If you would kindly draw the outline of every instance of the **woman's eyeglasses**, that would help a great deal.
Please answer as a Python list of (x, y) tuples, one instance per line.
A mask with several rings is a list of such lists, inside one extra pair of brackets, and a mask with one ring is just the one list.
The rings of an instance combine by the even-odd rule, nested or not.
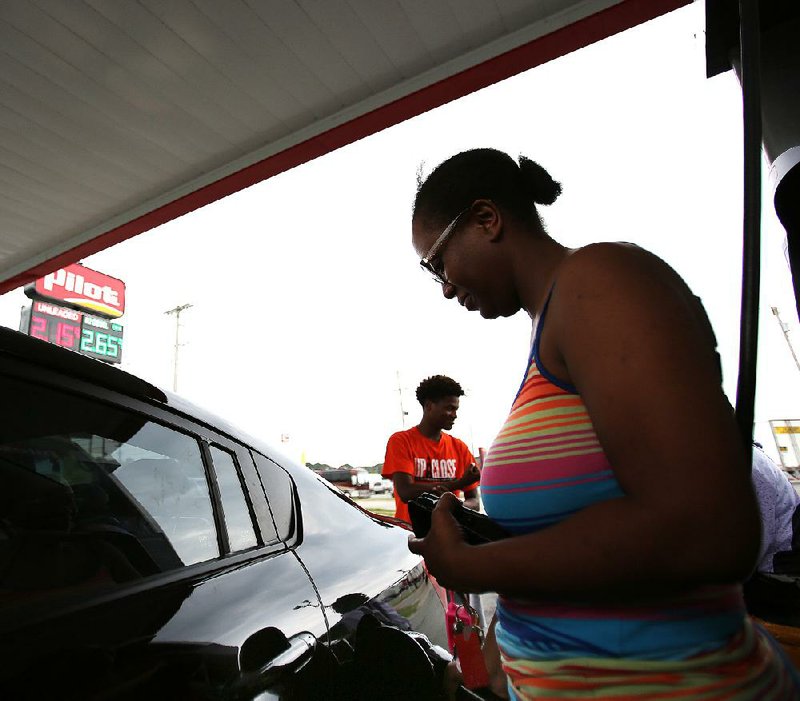
[(424, 257), (421, 258), (420, 263), (421, 267), (430, 273), (439, 284), (443, 285), (449, 282), (445, 274), (442, 262), (440, 257), (442, 249), (451, 236), (455, 229), (460, 218), (472, 208), (467, 207), (456, 215), (456, 216), (445, 228)]

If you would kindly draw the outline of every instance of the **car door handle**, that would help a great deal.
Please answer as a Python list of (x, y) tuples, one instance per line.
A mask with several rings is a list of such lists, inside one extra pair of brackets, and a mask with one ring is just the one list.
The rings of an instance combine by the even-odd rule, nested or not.
[[(255, 665), (252, 657), (234, 684), (230, 698), (243, 699), (252, 699), (300, 671), (313, 656), (316, 649), (317, 641), (311, 633), (303, 632), (288, 638), (284, 638), (285, 644), (279, 652), (261, 664)], [(271, 636), (278, 632), (274, 629), (266, 629), (260, 633), (269, 632)]]
[(311, 659), (316, 648), (316, 639), (311, 633), (303, 632), (288, 639), (288, 648), (275, 656), (261, 668), (259, 676), (272, 678), (297, 672)]

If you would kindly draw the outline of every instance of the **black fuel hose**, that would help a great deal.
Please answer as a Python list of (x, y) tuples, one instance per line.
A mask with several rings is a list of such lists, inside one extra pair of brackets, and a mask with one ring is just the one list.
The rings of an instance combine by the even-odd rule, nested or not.
[(760, 84), (760, 28), (758, 0), (740, 0), (740, 53), (743, 118), (744, 181), (742, 288), (738, 378), (736, 400), (736, 416), (741, 436), (748, 450), (752, 449), (756, 379), (760, 289), (761, 205), (761, 166), (762, 130)]

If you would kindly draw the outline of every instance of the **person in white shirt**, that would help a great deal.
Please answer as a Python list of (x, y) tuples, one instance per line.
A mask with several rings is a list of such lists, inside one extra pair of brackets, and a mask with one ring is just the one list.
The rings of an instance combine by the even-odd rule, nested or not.
[(768, 573), (774, 572), (773, 558), (777, 552), (793, 551), (793, 518), (800, 502), (800, 497), (789, 480), (786, 472), (769, 458), (759, 445), (753, 445), (752, 467), (752, 480), (758, 502), (762, 525), (762, 539), (756, 571)]

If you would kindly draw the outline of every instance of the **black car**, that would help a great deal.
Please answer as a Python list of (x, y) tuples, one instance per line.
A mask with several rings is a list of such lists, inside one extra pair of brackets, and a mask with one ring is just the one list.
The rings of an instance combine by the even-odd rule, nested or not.
[(7, 329), (0, 329), (0, 385), (3, 399), (0, 450), (0, 699), (331, 699), (438, 698), (442, 671), (448, 660), (441, 589), (428, 576), (419, 557), (407, 551), (408, 530), (361, 509), (314, 474), (185, 401), (127, 373)]

